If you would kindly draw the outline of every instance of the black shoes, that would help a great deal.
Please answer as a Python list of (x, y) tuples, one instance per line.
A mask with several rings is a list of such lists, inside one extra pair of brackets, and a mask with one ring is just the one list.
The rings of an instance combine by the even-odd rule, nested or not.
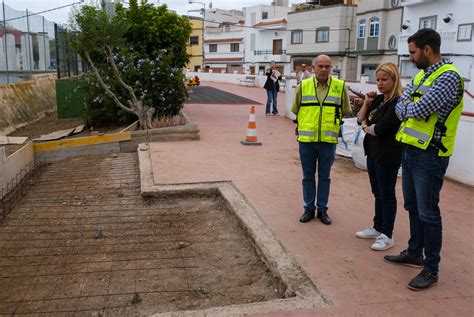
[[(303, 214), (300, 218), (299, 221), (303, 223), (304, 223), (308, 222), (314, 218), (315, 218), (315, 211), (305, 210)], [(323, 224), (330, 225), (331, 223), (331, 218), (328, 216), (326, 211), (318, 211), (316, 216)]]
[(390, 255), (384, 256), (384, 260), (390, 263), (408, 266), (418, 268), (422, 268), (423, 266), (423, 257), (421, 256), (417, 257), (413, 257), (408, 255), (407, 250), (403, 250), (399, 255), (391, 256)]
[(303, 223), (309, 222), (311, 219), (315, 218), (315, 211), (305, 210), (303, 214), (300, 218), (299, 221)]
[(423, 269), (420, 273), (409, 282), (408, 287), (410, 289), (416, 291), (418, 291), (426, 289), (437, 284), (438, 280), (438, 275), (435, 275), (425, 269)]
[(331, 223), (331, 219), (328, 215), (326, 211), (318, 211), (317, 214), (317, 218), (320, 219), (321, 222), (326, 225), (330, 225)]

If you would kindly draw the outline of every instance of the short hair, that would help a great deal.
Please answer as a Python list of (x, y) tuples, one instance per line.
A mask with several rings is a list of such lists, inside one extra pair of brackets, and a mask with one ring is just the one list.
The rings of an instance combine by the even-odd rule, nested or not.
[(428, 28), (424, 28), (419, 30), (415, 33), (409, 37), (407, 41), (408, 43), (413, 42), (417, 48), (421, 48), (422, 49), (426, 46), (430, 46), (435, 54), (440, 54), (441, 39), (439, 33), (432, 29)]
[(391, 78), (394, 82), (394, 86), (391, 92), (390, 93), (390, 98), (394, 97), (395, 96), (400, 97), (402, 94), (402, 85), (400, 79), (400, 75), (398, 67), (396, 64), (389, 62), (381, 64), (376, 68), (375, 74), (380, 71), (383, 71), (387, 73)]

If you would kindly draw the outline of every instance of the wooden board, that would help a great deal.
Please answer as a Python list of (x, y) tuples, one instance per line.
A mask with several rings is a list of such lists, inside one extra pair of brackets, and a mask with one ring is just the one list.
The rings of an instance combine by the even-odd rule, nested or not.
[(71, 128), (73, 129), (62, 130), (56, 131), (46, 135), (43, 135), (38, 138), (34, 139), (34, 141), (48, 141), (57, 140), (70, 135), (71, 134), (72, 134), (75, 129), (76, 128)]

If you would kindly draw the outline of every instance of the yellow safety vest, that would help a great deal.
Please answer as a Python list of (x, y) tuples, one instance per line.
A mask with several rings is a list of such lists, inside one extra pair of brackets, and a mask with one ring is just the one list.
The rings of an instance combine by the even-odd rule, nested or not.
[(315, 82), (314, 76), (301, 82), (301, 101), (298, 113), (298, 142), (318, 142), (337, 143), (337, 139), (340, 131), (340, 125), (342, 121), (342, 109), (344, 86), (344, 81), (333, 77), (330, 80), (330, 84), (327, 95), (323, 101), (319, 102), (316, 95)]
[[(438, 112), (431, 114), (427, 119), (418, 119), (410, 118), (402, 122), (399, 130), (396, 135), (396, 140), (402, 143), (417, 147), (423, 149), (427, 149), (430, 143), (439, 149), (438, 155), (444, 157), (451, 156), (454, 148), (455, 139), (457, 128), (462, 111), (463, 103), (463, 97), (461, 94), (458, 104), (452, 110), (444, 122), (438, 121)], [(455, 66), (451, 64), (445, 64), (430, 75), (422, 82), (424, 71), (420, 71), (414, 78), (413, 82), (412, 101), (416, 102), (422, 99), (439, 76), (445, 72), (450, 71), (456, 72), (461, 79), (461, 84), (463, 85), (462, 77)], [(433, 139), (436, 126), (442, 133), (441, 141)]]

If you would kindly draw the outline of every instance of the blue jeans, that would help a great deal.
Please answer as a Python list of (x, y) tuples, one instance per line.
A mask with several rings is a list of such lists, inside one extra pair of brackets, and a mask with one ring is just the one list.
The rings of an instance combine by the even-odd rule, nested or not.
[(371, 187), (375, 200), (375, 215), (373, 219), (374, 225), (374, 229), (386, 235), (387, 237), (392, 238), (392, 236), (397, 210), (397, 203), (395, 189), (399, 166), (383, 166), (378, 163), (373, 156), (369, 155), (367, 157), (367, 166)]
[(317, 199), (317, 211), (327, 211), (329, 207), (327, 207), (330, 188), (330, 170), (335, 158), (336, 144), (319, 142), (299, 142), (299, 151), (303, 174), (302, 186), (303, 190), (304, 206), (305, 210), (314, 211), (316, 210), (315, 202), (316, 196), (316, 185), (315, 181), (316, 167), (317, 167), (318, 176)]
[(440, 193), (443, 183), (443, 178), (449, 163), (449, 157), (442, 157), (438, 156), (438, 150), (431, 148), (427, 150), (423, 150), (412, 147), (406, 147), (402, 154), (402, 161), (404, 206), (409, 213), (410, 227), (410, 238), (408, 242), (408, 254), (415, 257), (425, 255), (424, 263), (424, 267), (433, 274), (437, 274), (439, 270), (440, 254), (442, 243), (442, 223), (439, 205)]
[(278, 92), (276, 89), (276, 87), (272, 87), (274, 88), (270, 90), (267, 90), (267, 95), (266, 110), (266, 114), (269, 114), (270, 112), (270, 105), (273, 104), (273, 109), (272, 113), (275, 114), (279, 113), (278, 112), (277, 107), (277, 100)]

